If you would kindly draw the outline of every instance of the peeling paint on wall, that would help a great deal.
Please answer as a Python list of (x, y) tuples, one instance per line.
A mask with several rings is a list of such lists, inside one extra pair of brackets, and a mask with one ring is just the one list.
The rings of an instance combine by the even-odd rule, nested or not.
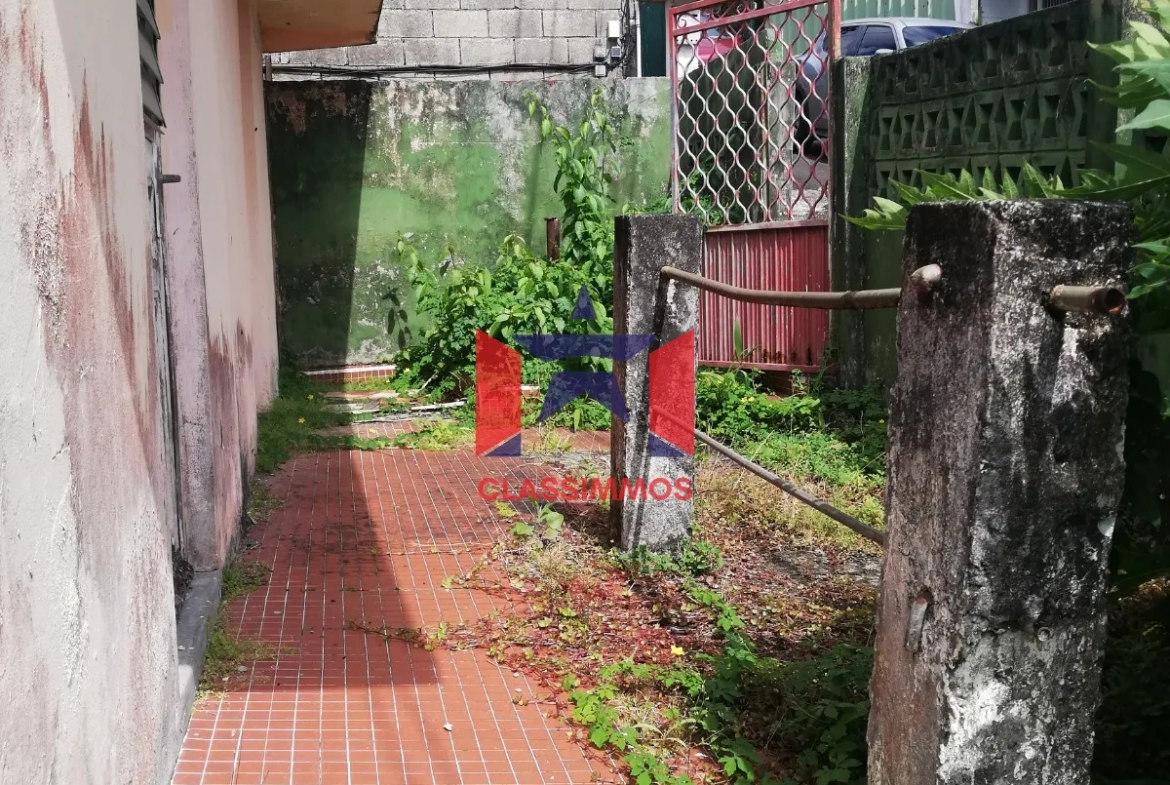
[[(521, 234), (533, 248), (544, 249), (544, 218), (561, 212), (552, 189), (555, 172), (551, 147), (540, 144), (538, 129), (528, 115), (528, 95), (534, 92), (559, 120), (578, 121), (597, 80), (578, 79), (553, 82), (388, 82), (271, 83), (267, 85), (270, 166), (282, 310), (282, 345), (291, 357), (306, 366), (378, 361), (398, 348), (388, 332), (388, 292), (402, 292), (402, 270), (395, 248), (397, 237), (410, 233), (423, 261), (437, 261), (449, 253), (472, 262), (493, 263), (499, 243), (509, 234)], [(617, 205), (657, 201), (668, 183), (670, 161), (670, 99), (668, 79), (607, 80), (608, 100), (621, 121), (620, 175), (613, 188)], [(411, 325), (416, 332), (422, 325), (412, 313)]]

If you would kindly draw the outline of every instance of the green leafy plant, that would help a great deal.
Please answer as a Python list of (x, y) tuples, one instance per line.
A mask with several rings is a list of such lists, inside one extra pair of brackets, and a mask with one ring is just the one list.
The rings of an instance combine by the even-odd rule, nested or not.
[(470, 425), (453, 419), (440, 419), (418, 430), (400, 434), (388, 441), (392, 447), (425, 450), (442, 450), (451, 449), (470, 444), (474, 439), (474, 434)]
[(613, 551), (612, 556), (615, 562), (633, 575), (644, 576), (659, 573), (671, 573), (686, 576), (696, 576), (718, 571), (723, 566), (723, 556), (718, 547), (699, 539), (692, 533), (691, 537), (683, 542), (677, 555), (663, 554), (651, 551), (644, 546), (640, 546), (632, 551)]
[[(504, 342), (519, 334), (603, 334), (612, 332), (613, 268), (612, 184), (618, 131), (601, 89), (592, 93), (583, 119), (575, 129), (556, 124), (545, 107), (533, 98), (529, 102), (530, 115), (538, 119), (542, 142), (552, 145), (557, 171), (554, 187), (563, 209), (562, 259), (545, 259), (531, 251), (520, 236), (504, 237), (493, 265), (466, 263), (451, 248), (437, 266), (421, 261), (409, 235), (396, 243), (420, 312), (428, 316), (431, 326), (397, 358), (405, 384), (419, 385), (444, 397), (465, 392), (473, 381), (475, 336), (477, 328)], [(532, 373), (550, 375), (558, 369), (601, 370), (608, 362), (595, 357), (525, 368), (526, 381), (532, 384)], [(582, 287), (590, 294), (594, 308), (594, 319), (570, 320)], [(583, 410), (561, 415), (580, 421), (595, 414)]]
[(528, 110), (531, 117), (538, 117), (542, 141), (552, 141), (557, 173), (553, 186), (562, 205), (562, 250), (564, 261), (582, 272), (605, 302), (612, 303), (613, 241), (611, 184), (615, 177), (615, 164), (618, 147), (618, 128), (601, 87), (591, 94), (584, 116), (575, 130), (554, 122), (546, 106), (530, 94)]

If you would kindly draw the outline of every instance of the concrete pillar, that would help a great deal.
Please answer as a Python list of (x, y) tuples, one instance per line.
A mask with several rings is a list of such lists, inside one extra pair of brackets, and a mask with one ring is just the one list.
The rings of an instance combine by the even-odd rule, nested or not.
[[(688, 535), (693, 517), (693, 499), (686, 489), (693, 488), (694, 464), (693, 450), (695, 335), (698, 325), (699, 291), (693, 287), (661, 279), (660, 270), (666, 264), (695, 274), (702, 271), (703, 226), (696, 217), (676, 215), (642, 215), (615, 218), (614, 336), (655, 335), (650, 352), (644, 351), (627, 360), (615, 359), (614, 371), (628, 407), (628, 421), (614, 418), (611, 445), (611, 466), (618, 497), (611, 506), (613, 526), (625, 551), (644, 546), (658, 552), (675, 551)], [(663, 479), (670, 484), (671, 493), (662, 499)]]
[[(873, 233), (847, 222), (844, 217), (859, 215), (872, 204), (869, 177), (873, 165), (869, 142), (870, 125), (877, 119), (866, 114), (867, 106), (876, 106), (877, 100), (869, 94), (870, 58), (843, 58), (829, 64), (829, 166), (832, 186), (829, 190), (831, 204), (830, 237), (830, 280), (832, 290), (843, 291), (897, 285), (884, 282), (880, 285), (867, 280), (867, 243), (877, 240)], [(847, 387), (861, 387), (873, 381), (867, 355), (866, 327), (869, 319), (887, 319), (887, 314), (856, 311), (839, 311), (831, 314), (831, 339), (841, 383)]]
[(1056, 312), (1046, 303), (1053, 286), (1119, 284), (1131, 264), (1132, 213), (1126, 206), (1053, 200), (920, 205), (910, 211), (903, 256), (903, 281), (919, 266), (939, 264), (943, 274), (942, 289), (925, 298), (905, 295), (898, 310), (898, 377), (890, 418), (887, 548), (884, 555), (869, 734), (869, 782), (885, 785), (952, 785), (978, 783), (1087, 784), (1105, 626), (1104, 603), (1108, 553), (1123, 484), (1123, 431), (1127, 400), (1127, 319), (1123, 316)]

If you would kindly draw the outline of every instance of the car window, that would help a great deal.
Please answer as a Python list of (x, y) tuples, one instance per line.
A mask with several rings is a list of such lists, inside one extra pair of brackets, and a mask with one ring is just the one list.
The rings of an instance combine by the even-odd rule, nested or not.
[(907, 47), (915, 46), (942, 37), (962, 32), (964, 28), (945, 26), (908, 26), (903, 29), (903, 36)]
[(842, 25), (841, 32), (841, 55), (845, 57), (857, 55), (857, 47), (860, 45), (862, 36), (864, 32), (864, 27), (858, 26), (846, 27)]
[(867, 25), (857, 53), (860, 56), (870, 56), (875, 54), (880, 50), (896, 51), (898, 47), (891, 27), (884, 25)]

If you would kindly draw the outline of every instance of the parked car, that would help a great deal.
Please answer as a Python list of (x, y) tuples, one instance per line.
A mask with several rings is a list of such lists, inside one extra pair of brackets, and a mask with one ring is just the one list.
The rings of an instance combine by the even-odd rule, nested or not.
[[(895, 52), (969, 29), (972, 25), (952, 21), (923, 18), (868, 18), (841, 22), (841, 53), (842, 57), (859, 56), (870, 56)], [(828, 138), (829, 126), (828, 107), (824, 100), (828, 91), (828, 77), (825, 65), (828, 61), (826, 35), (822, 32), (812, 47), (800, 60), (800, 67), (795, 93), (801, 112), (796, 124), (796, 140), (808, 155), (818, 155), (822, 140)]]
[[(709, 62), (724, 57), (739, 46), (743, 34), (721, 27), (716, 27), (688, 33), (679, 38), (677, 54), (677, 66), (680, 79)], [(710, 21), (712, 17), (709, 11), (693, 11), (680, 16), (677, 23), (680, 28), (695, 26)]]

